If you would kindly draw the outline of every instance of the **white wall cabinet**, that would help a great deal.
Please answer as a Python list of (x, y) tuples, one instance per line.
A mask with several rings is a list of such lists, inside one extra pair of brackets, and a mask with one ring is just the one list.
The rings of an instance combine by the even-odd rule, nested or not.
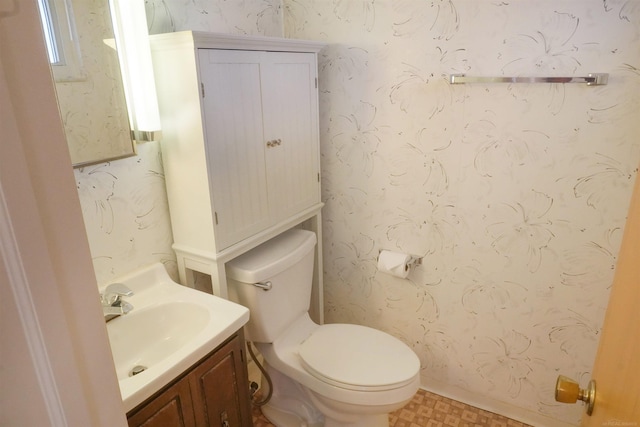
[(176, 254), (182, 284), (193, 285), (193, 271), (211, 275), (215, 294), (227, 297), (225, 266), (226, 262), (292, 227), (301, 226), (319, 233), (312, 310), (317, 321), (322, 321), (322, 296), (320, 168), (318, 126), (317, 55), (322, 43), (283, 39), (226, 35), (200, 32), (178, 32), (151, 37), (155, 75), (163, 127), (162, 152)]
[(204, 89), (202, 101), (205, 120), (204, 124), (207, 141), (211, 141), (207, 151), (212, 198), (216, 247), (223, 250), (320, 202), (317, 133), (317, 99), (315, 87), (315, 53), (259, 52), (210, 49), (198, 49), (200, 76)]

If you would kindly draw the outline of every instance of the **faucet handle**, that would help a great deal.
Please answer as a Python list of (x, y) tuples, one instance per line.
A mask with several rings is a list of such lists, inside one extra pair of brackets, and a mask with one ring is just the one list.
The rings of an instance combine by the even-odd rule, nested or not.
[(131, 296), (135, 293), (125, 285), (121, 283), (112, 283), (105, 288), (104, 292), (101, 296), (103, 302), (109, 305), (112, 305), (119, 301), (121, 296)]
[(115, 294), (121, 296), (131, 296), (134, 294), (132, 290), (125, 285), (121, 283), (112, 283), (105, 288), (105, 295), (108, 294)]

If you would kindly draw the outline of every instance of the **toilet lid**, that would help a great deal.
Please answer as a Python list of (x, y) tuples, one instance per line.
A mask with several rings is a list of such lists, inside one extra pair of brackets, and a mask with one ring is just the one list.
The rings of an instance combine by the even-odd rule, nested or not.
[(318, 327), (311, 336), (299, 346), (299, 355), (306, 370), (320, 380), (344, 388), (355, 390), (391, 389), (400, 387), (414, 380), (420, 368), (420, 363), (414, 352), (401, 341), (390, 335), (381, 331), (363, 326), (346, 324), (329, 324)]

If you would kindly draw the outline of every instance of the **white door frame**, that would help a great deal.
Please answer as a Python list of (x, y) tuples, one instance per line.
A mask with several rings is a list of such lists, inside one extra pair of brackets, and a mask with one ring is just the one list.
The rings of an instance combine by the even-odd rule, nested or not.
[(0, 1), (0, 385), (0, 425), (103, 426), (127, 426), (98, 297), (98, 292), (72, 168), (56, 100), (55, 90), (45, 51), (36, 0)]

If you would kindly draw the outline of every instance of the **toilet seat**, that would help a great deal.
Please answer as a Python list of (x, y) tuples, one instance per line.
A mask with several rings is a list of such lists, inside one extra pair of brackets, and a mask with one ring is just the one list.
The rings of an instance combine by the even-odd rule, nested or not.
[(364, 326), (347, 324), (328, 324), (319, 326), (304, 342), (299, 345), (298, 352), (304, 369), (318, 379), (326, 383), (349, 390), (366, 391), (388, 390), (402, 387), (414, 381), (420, 366), (419, 360), (413, 351), (403, 342), (384, 332)]

